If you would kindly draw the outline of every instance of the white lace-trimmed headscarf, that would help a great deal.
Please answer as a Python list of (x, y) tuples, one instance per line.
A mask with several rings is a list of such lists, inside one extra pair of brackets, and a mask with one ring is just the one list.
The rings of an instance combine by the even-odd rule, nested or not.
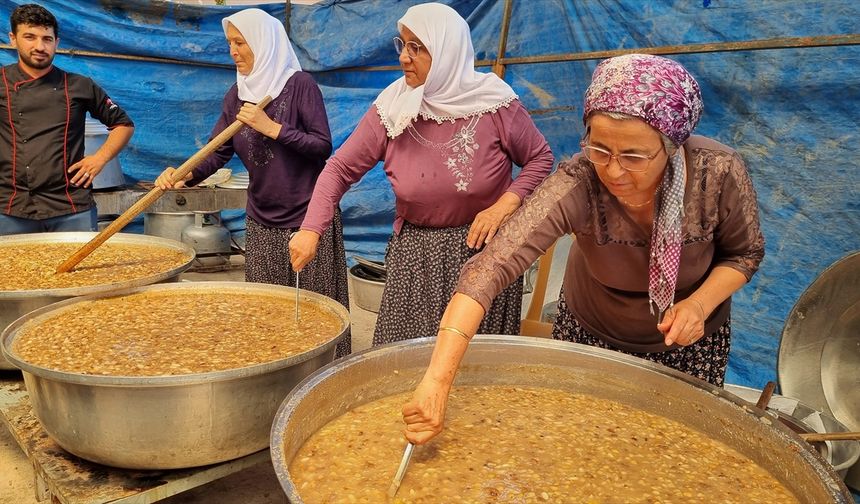
[(233, 24), (245, 39), (254, 55), (254, 65), (248, 75), (237, 74), (238, 95), (240, 100), (258, 104), (266, 95), (276, 98), (282, 91), (290, 77), (297, 71), (301, 71), (301, 67), (282, 23), (261, 9), (252, 8), (240, 11), (221, 20), (226, 37), (228, 24)]
[(407, 28), (422, 42), (422, 50), (428, 50), (433, 61), (424, 85), (414, 88), (408, 87), (404, 76), (398, 79), (381, 92), (374, 103), (389, 138), (395, 138), (421, 114), (422, 118), (439, 122), (464, 118), (495, 111), (502, 106), (506, 106), (518, 97), (512, 88), (495, 74), (477, 72), (474, 68), (474, 54), (469, 25), (453, 8), (437, 3), (428, 3), (412, 6), (398, 22), (398, 29)]

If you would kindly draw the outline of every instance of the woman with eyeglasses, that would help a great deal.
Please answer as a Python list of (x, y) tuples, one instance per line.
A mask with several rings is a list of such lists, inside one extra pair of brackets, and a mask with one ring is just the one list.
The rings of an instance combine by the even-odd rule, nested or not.
[(560, 166), (504, 225), (493, 241), (464, 267), (455, 294), (445, 312), (431, 362), (410, 403), (403, 408), (407, 439), (422, 444), (441, 432), (448, 393), (462, 357), (493, 297), (564, 234), (574, 233), (576, 237), (569, 254), (553, 338), (616, 350), (666, 365), (716, 385), (723, 385), (730, 344), (730, 298), (756, 271), (764, 255), (755, 191), (742, 160), (735, 151), (713, 140), (691, 134), (703, 111), (699, 83), (678, 63), (663, 57), (633, 54), (609, 59), (598, 65), (585, 96), (582, 152)]
[[(248, 170), (249, 182), (247, 190), (245, 281), (290, 286), (297, 285), (297, 274), (291, 268), (288, 246), (289, 237), (302, 223), (316, 180), (332, 150), (331, 134), (321, 91), (311, 75), (303, 72), (282, 22), (260, 9), (243, 9), (223, 19), (222, 23), (230, 54), (236, 66), (236, 83), (224, 95), (221, 114), (211, 133), (213, 138), (238, 119), (246, 126), (201, 163), (183, 180), (174, 180), (175, 168), (167, 168), (156, 180), (156, 185), (165, 189), (197, 185), (237, 155)], [(300, 287), (325, 295), (349, 307), (346, 263), (341, 220), (339, 211), (322, 232), (320, 254), (302, 274)], [(351, 353), (351, 341), (348, 333), (337, 345), (336, 356), (343, 356)], [(274, 100), (261, 111), (254, 105), (268, 95)]]
[[(435, 335), (463, 264), (495, 236), (497, 230), (552, 169), (553, 159), (549, 146), (510, 86), (494, 74), (475, 72), (469, 25), (453, 8), (431, 2), (410, 7), (398, 23), (400, 34), (394, 41), (404, 75), (381, 92), (349, 138), (328, 162), (318, 181), (301, 231), (289, 242), (293, 267), (299, 271), (314, 256), (319, 238), (345, 191), (381, 160), (396, 197), (394, 229), (386, 255), (387, 278), (373, 339), (373, 345)], [(495, 298), (480, 326), (483, 333), (518, 334), (521, 315), (522, 280), (519, 274)], [(516, 179), (511, 176), (513, 163), (523, 167)]]

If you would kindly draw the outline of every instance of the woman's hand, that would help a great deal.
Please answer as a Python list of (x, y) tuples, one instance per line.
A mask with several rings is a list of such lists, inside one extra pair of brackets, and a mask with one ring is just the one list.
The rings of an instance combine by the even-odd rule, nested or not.
[(192, 178), (192, 174), (190, 170), (182, 180), (174, 181), (174, 177), (177, 170), (172, 167), (167, 167), (157, 178), (153, 184), (163, 190), (166, 190), (184, 187), (186, 182)]
[(406, 426), (404, 434), (408, 441), (418, 445), (426, 443), (442, 432), (449, 391), (449, 387), (441, 382), (435, 381), (425, 376), (416, 389), (410, 402), (403, 406), (402, 413)]
[(467, 237), (467, 244), (470, 248), (477, 249), (481, 248), (484, 244), (490, 242), (500, 227), (513, 213), (520, 206), (521, 201), (518, 195), (510, 192), (505, 192), (493, 205), (482, 211), (477, 214), (469, 230)]
[(238, 120), (269, 138), (276, 139), (280, 133), (281, 125), (275, 122), (262, 110), (254, 104), (248, 103), (244, 103), (237, 115)]
[(703, 306), (697, 299), (691, 297), (677, 303), (666, 311), (662, 322), (657, 325), (658, 330), (664, 334), (666, 347), (676, 343), (683, 346), (691, 345), (704, 336), (704, 323), (707, 316)]
[(289, 249), (291, 264), (294, 271), (300, 271), (315, 257), (320, 239), (320, 235), (314, 231), (306, 230), (298, 230), (292, 237), (289, 242)]

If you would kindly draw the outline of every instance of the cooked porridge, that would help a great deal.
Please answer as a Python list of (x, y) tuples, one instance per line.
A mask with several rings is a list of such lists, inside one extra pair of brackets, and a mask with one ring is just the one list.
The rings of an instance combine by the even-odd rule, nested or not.
[[(701, 503), (798, 502), (784, 486), (751, 460), (727, 446), (677, 422), (611, 401), (552, 389), (500, 386), (454, 387), (448, 405), (446, 430), (429, 444), (416, 447), (395, 503), (644, 503)], [(288, 469), (305, 503), (382, 503), (387, 501), (387, 492), (400, 461), (405, 444), (400, 410), (411, 394), (398, 394), (363, 405), (325, 425), (302, 446)]]
[(68, 273), (55, 274), (56, 268), (81, 248), (84, 243), (66, 243), (56, 244), (30, 243), (0, 246), (0, 291), (69, 288), (113, 283), (132, 280), (172, 270), (188, 262), (192, 258), (180, 251), (159, 246), (104, 243)]
[(143, 376), (188, 374), (233, 369), (277, 360), (308, 351), (340, 334), (342, 322), (337, 315), (316, 302), (304, 299), (300, 304), (300, 318), (297, 325), (294, 317), (295, 301), (293, 297), (233, 291), (206, 292), (179, 290), (172, 292), (147, 292), (77, 303), (44, 320), (27, 322), (12, 346), (15, 352), (23, 361), (39, 366), (69, 372), (100, 375)]

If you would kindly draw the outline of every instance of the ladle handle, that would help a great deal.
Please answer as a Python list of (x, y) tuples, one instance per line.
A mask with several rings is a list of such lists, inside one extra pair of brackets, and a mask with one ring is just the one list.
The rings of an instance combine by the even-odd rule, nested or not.
[(388, 496), (391, 500), (395, 497), (403, 479), (414, 449), (414, 444), (409, 441), (406, 446), (399, 466), (388, 491)]
[[(56, 273), (65, 273), (72, 269), (114, 234), (120, 230), (163, 195), (164, 191), (158, 187), (154, 187), (114, 221), (66, 260), (56, 269)], [(176, 169), (173, 180), (181, 180), (194, 168), (239, 131), (243, 125), (242, 121), (236, 120)], [(271, 96), (265, 96), (256, 106), (261, 110), (272, 101)]]
[(763, 410), (767, 408), (768, 403), (769, 403), (776, 386), (776, 383), (772, 381), (768, 381), (766, 385), (761, 394), (756, 404), (758, 408)]
[(807, 442), (839, 441), (848, 440), (855, 440), (860, 441), (860, 432), (833, 432), (829, 433), (803, 433), (798, 435)]

